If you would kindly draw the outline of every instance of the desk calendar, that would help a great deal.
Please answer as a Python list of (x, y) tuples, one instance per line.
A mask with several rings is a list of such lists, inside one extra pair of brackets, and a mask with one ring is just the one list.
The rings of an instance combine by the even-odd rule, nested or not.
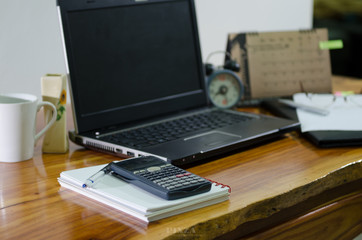
[(327, 29), (314, 29), (306, 31), (270, 32), (256, 33), (245, 33), (229, 34), (227, 50), (231, 53), (231, 57), (240, 63), (241, 69), (239, 75), (243, 82), (245, 91), (242, 100), (258, 99), (265, 98), (285, 96), (290, 96), (295, 93), (303, 91), (310, 92), (331, 92), (331, 70), (329, 50), (320, 48), (320, 43), (328, 40), (328, 33)]

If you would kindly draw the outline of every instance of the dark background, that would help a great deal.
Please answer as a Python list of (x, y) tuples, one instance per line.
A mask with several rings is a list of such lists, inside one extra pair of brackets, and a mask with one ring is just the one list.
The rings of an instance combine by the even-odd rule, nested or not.
[(314, 0), (314, 11), (313, 28), (328, 28), (330, 41), (339, 39), (343, 40), (344, 48), (330, 51), (332, 68), (332, 74), (337, 75), (341, 75), (353, 77), (362, 78), (362, 0)]

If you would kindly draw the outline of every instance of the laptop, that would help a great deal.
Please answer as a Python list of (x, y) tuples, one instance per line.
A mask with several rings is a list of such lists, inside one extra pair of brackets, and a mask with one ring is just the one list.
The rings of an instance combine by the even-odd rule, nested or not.
[(300, 123), (290, 120), (228, 110), (215, 109), (210, 104), (207, 97), (204, 69), (201, 55), (194, 1), (187, 0), (58, 0), (57, 4), (63, 38), (74, 120), (75, 130), (69, 132), (72, 141), (85, 147), (123, 157), (133, 157), (149, 155), (157, 156), (175, 165), (181, 165), (200, 162), (204, 159), (255, 144), (275, 137), (298, 128)]

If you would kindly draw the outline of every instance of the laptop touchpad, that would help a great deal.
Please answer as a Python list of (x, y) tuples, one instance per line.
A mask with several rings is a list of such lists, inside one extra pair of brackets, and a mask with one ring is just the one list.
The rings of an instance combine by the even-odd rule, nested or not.
[(219, 146), (223, 146), (225, 144), (232, 142), (237, 141), (241, 139), (241, 136), (219, 131), (213, 131), (205, 133), (189, 137), (183, 140), (188, 142), (189, 143), (193, 143), (202, 146), (202, 150), (207, 150), (212, 149)]

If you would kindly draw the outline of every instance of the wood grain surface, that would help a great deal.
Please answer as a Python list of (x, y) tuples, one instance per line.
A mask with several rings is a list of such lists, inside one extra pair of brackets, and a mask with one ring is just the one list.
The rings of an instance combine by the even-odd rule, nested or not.
[(281, 240), (285, 239), (287, 240), (291, 239), (295, 240), (314, 239), (351, 239), (362, 232), (362, 227), (361, 223), (362, 215), (362, 190), (351, 194), (343, 198), (314, 210), (304, 215), (263, 232), (244, 238), (252, 240), (261, 239), (267, 239), (271, 240), (276, 239)]
[[(361, 231), (362, 219), (361, 214), (348, 215), (361, 210), (362, 172), (362, 147), (350, 147), (322, 149), (316, 147), (302, 137), (295, 131), (278, 139), (256, 146), (213, 158), (205, 163), (186, 169), (196, 174), (229, 185), (232, 190), (229, 201), (164, 219), (148, 224), (59, 186), (57, 179), (62, 171), (107, 163), (118, 158), (82, 148), (71, 143), (69, 152), (64, 154), (42, 154), (40, 141), (36, 147), (34, 157), (29, 160), (17, 163), (0, 163), (0, 239), (189, 239), (240, 238), (244, 236), (256, 239), (262, 239), (266, 236), (282, 236), (286, 239), (294, 234), (301, 234), (306, 231), (318, 237), (323, 222), (335, 222), (331, 226), (341, 225), (343, 229), (338, 231), (338, 235), (332, 235), (332, 240), (344, 235), (347, 240)], [(72, 129), (71, 113), (67, 125)], [(314, 221), (314, 216), (324, 216)]]

